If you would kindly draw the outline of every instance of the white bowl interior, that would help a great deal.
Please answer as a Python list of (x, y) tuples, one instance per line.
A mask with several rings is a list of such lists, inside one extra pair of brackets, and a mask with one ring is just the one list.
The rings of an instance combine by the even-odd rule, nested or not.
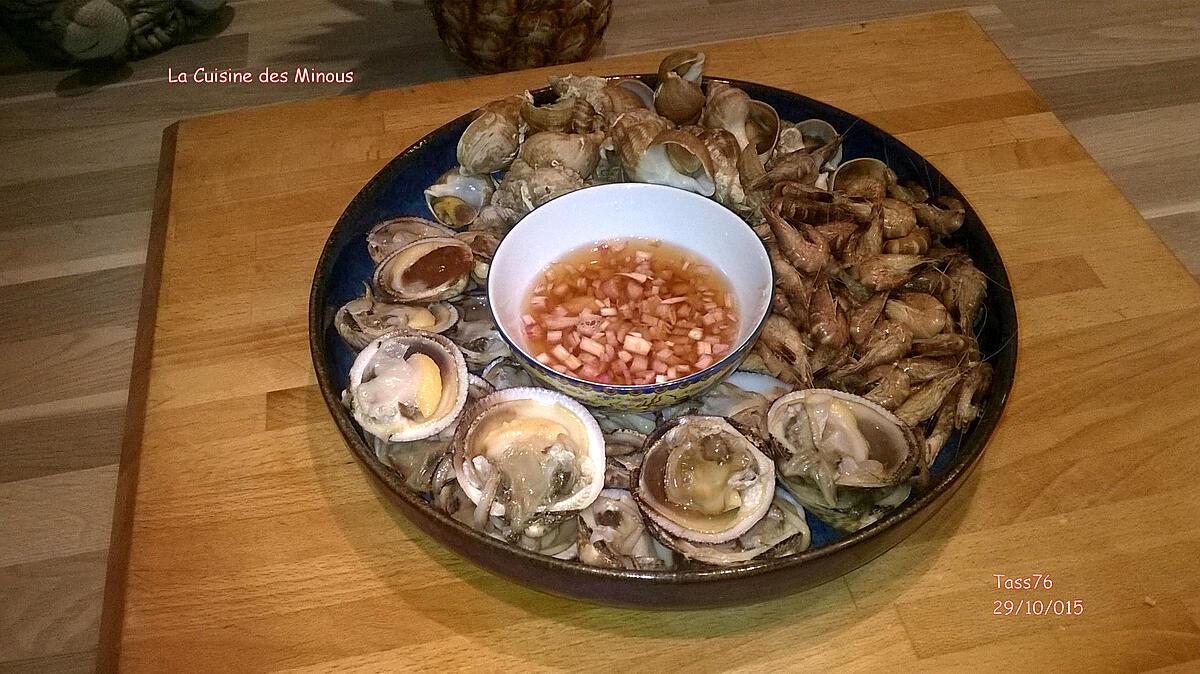
[(489, 300), (502, 330), (515, 343), (524, 347), (521, 318), (528, 294), (545, 268), (568, 253), (589, 244), (620, 238), (642, 238), (662, 241), (690, 251), (725, 273), (735, 294), (739, 318), (739, 333), (736, 348), (747, 340), (769, 308), (773, 281), (769, 259), (759, 238), (741, 218), (713, 200), (679, 189), (652, 184), (620, 183), (585, 188), (554, 199), (531, 212), (505, 236), (493, 260), (488, 275)]

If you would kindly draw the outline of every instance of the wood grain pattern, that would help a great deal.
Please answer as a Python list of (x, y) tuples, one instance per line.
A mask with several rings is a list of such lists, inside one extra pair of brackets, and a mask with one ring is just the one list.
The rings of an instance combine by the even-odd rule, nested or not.
[[(484, 573), (427, 539), (393, 510), (354, 463), (314, 393), (305, 335), (307, 282), (323, 240), (346, 202), (393, 151), (453, 116), (494, 97), (541, 84), (548, 69), (193, 119), (178, 125), (170, 161), (170, 190), (160, 203), (163, 277), (148, 355), (144, 424), (130, 437), (122, 474), (130, 529), (116, 534), (102, 663), (128, 670), (380, 671), (487, 667), (520, 671), (717, 668), (734, 652), (744, 669), (906, 670), (974, 667), (1139, 669), (1200, 661), (1200, 582), (1190, 570), (1200, 549), (1194, 429), (1200, 418), (1194, 392), (1200, 384), (1200, 288), (967, 14), (953, 13), (708, 45), (709, 62), (723, 74), (797, 90), (870, 118), (929, 156), (963, 191), (987, 224), (1011, 270), (1021, 329), (1021, 359), (1008, 410), (976, 473), (938, 516), (895, 550), (852, 574), (804, 594), (739, 608), (666, 614), (595, 607), (543, 595)], [(1055, 618), (992, 616), (993, 599), (1083, 599), (1085, 615)], [(998, 593), (992, 574), (1052, 573), (1056, 587), (1042, 594)], [(605, 73), (650, 70), (661, 55), (652, 53), (580, 64), (573, 71)], [(845, 53), (841, 74), (814, 73), (803, 64)], [(955, 80), (943, 77), (947, 57), (958, 65)], [(203, 202), (211, 194), (221, 195), (218, 215)], [(305, 137), (307, 157), (296, 151), (296, 137)], [(603, 660), (579, 659), (578, 653), (597, 651)]]

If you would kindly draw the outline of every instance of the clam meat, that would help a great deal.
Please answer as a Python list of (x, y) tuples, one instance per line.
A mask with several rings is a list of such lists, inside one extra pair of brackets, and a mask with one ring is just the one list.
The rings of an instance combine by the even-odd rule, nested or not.
[(513, 388), (496, 392), (480, 401), (460, 427), (455, 443), (454, 468), (459, 482), (476, 507), (474, 521), (480, 529), (490, 517), (501, 517), (514, 532), (522, 532), (534, 523), (540, 514), (577, 511), (593, 503), (603, 487), (605, 465), (604, 442), (599, 427), (585, 408), (567, 396), (542, 388)]
[(355, 299), (342, 306), (335, 316), (334, 324), (343, 340), (356, 351), (362, 349), (371, 341), (397, 329), (410, 329), (438, 333), (444, 332), (454, 326), (458, 319), (458, 312), (450, 303), (436, 302), (425, 305), (414, 305), (391, 303), (377, 299), (368, 285), (363, 296)]
[(432, 185), (424, 191), (425, 200), (430, 212), (438, 222), (453, 229), (461, 229), (473, 223), (481, 211), (490, 201), (496, 186), (490, 175), (465, 174), (457, 166), (447, 171)]
[(766, 514), (772, 502), (775, 486), (775, 466), (762, 451), (725, 419), (711, 416), (682, 416), (665, 423), (650, 436), (646, 452), (635, 479), (635, 497), (652, 531), (668, 544), (676, 539), (705, 544), (724, 543), (745, 534)]
[(878, 488), (895, 486), (909, 479), (921, 468), (922, 446), (912, 428), (884, 408), (864, 398), (832, 389), (806, 389), (787, 394), (777, 399), (768, 412), (767, 424), (782, 477), (801, 479), (817, 488), (828, 506), (837, 504), (838, 487)]
[(468, 377), (465, 360), (457, 347), (442, 335), (414, 330), (400, 330), (383, 336), (371, 342), (359, 353), (351, 367), (347, 392), (352, 415), (365, 431), (379, 438), (393, 442), (405, 442), (435, 436), (455, 422), (466, 403), (468, 391)]

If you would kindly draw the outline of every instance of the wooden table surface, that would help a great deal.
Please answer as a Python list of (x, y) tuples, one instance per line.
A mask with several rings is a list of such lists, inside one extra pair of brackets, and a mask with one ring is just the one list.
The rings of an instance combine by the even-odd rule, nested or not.
[[(431, 129), (488, 100), (539, 85), (562, 67), (242, 111), (180, 122), (164, 138), (150, 270), (161, 260), (161, 282), (148, 278), (131, 402), (104, 619), (101, 666), (135, 670), (447, 669), (839, 669), (1004, 667), (1136, 670), (1200, 661), (1200, 489), (1200, 288), (966, 13), (949, 13), (707, 45), (709, 73), (787, 88), (859, 114), (923, 153), (964, 192), (990, 230), (1010, 270), (1020, 323), (1020, 363), (1007, 411), (976, 472), (940, 513), (906, 542), (858, 571), (809, 592), (740, 608), (672, 613), (611, 609), (552, 597), (502, 580), (449, 553), (404, 520), (375, 489), (347, 451), (317, 392), (307, 344), (306, 309), (312, 270), (330, 227), (359, 188), (394, 155)], [(1078, 601), (1084, 613), (1070, 616), (993, 615), (996, 600)], [(575, 73), (652, 72), (661, 53), (574, 64)], [(1048, 574), (1052, 588), (1023, 591), (997, 589), (996, 575)]]

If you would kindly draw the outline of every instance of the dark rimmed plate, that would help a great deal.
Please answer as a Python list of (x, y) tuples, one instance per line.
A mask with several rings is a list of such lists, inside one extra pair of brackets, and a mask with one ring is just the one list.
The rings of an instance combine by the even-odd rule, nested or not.
[[(435, 539), (483, 567), (524, 584), (560, 595), (617, 605), (665, 608), (710, 607), (773, 598), (816, 586), (861, 566), (900, 542), (942, 506), (977, 462), (1000, 417), (1011, 386), (1016, 364), (1016, 314), (1007, 275), (996, 246), (968, 203), (965, 224), (954, 237), (967, 247), (976, 265), (990, 279), (979, 332), (980, 349), (994, 367), (994, 376), (979, 419), (966, 433), (951, 438), (933, 467), (929, 486), (879, 521), (853, 534), (839, 533), (810, 515), (814, 543), (807, 552), (783, 559), (756, 562), (732, 568), (667, 572), (602, 569), (532, 553), (489, 537), (432, 508), (378, 459), (339, 400), (353, 356), (331, 324), (338, 307), (359, 294), (373, 267), (365, 246), (365, 233), (380, 220), (401, 215), (428, 215), (422, 191), (456, 163), (456, 142), (471, 118), (466, 114), (429, 133), (386, 165), (354, 198), (331, 231), (315, 271), (309, 309), (309, 339), (316, 375), (323, 397), (351, 452), (364, 464), (410, 520)], [(820, 117), (845, 134), (843, 161), (863, 156), (884, 159), (903, 180), (916, 180), (936, 195), (962, 196), (955, 187), (915, 152), (890, 135), (842, 110), (791, 92), (743, 81), (707, 78), (727, 82), (774, 106), (784, 120), (795, 121)], [(549, 89), (534, 92), (539, 104), (552, 99)], [(634, 76), (654, 86), (655, 76)]]

